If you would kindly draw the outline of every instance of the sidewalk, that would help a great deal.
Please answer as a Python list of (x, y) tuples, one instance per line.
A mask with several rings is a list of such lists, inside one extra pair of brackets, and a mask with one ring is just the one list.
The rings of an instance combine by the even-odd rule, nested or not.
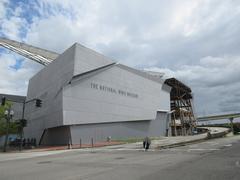
[[(192, 136), (186, 136), (168, 137), (163, 137), (159, 140), (152, 140), (150, 148), (153, 149), (163, 149), (172, 147), (179, 146), (190, 143), (192, 143), (205, 140), (206, 138), (207, 140), (207, 133), (203, 133), (205, 134), (201, 134)], [(212, 138), (222, 137), (226, 135), (229, 131), (229, 129), (225, 128), (209, 127), (205, 129), (208, 129), (212, 136)], [(143, 147), (143, 143), (141, 142), (136, 142), (138, 143), (125, 144), (108, 147), (108, 149), (117, 149), (121, 148), (130, 149), (142, 149)]]
[(65, 145), (66, 146), (43, 146), (31, 149), (24, 149), (23, 152), (39, 152), (48, 151), (65, 150), (72, 149), (89, 148), (98, 148), (107, 146), (111, 146), (123, 144), (122, 142), (117, 142), (113, 141), (109, 142), (105, 141), (106, 142), (94, 142), (93, 146), (90, 144), (81, 144), (83, 145), (77, 144), (69, 146)]
[[(190, 143), (192, 143), (200, 141), (206, 140), (208, 137), (207, 133), (203, 133), (205, 134), (201, 134), (192, 136), (186, 136), (170, 137), (166, 137), (166, 139), (158, 141), (153, 141), (152, 144), (152, 148), (156, 148), (161, 149), (167, 148), (184, 145)], [(211, 135), (211, 138), (223, 137), (224, 136), (227, 134), (228, 134), (229, 130), (228, 128), (223, 128), (211, 127), (206, 128), (208, 129)]]
[[(40, 147), (33, 149), (22, 150), (21, 153), (36, 152), (40, 152), (53, 151), (60, 150), (77, 149), (88, 148), (109, 149), (133, 149), (131, 150), (138, 149), (143, 149), (143, 142), (131, 143), (126, 143), (114, 141), (109, 141), (111, 142), (95, 142), (92, 148), (92, 145), (90, 144), (74, 145), (70, 147), (66, 146), (46, 146)], [(161, 139), (157, 140), (152, 140), (150, 148), (153, 149), (162, 149), (185, 145), (185, 144), (192, 143), (200, 141), (207, 139), (207, 133), (203, 133), (205, 134), (201, 134), (192, 136), (187, 136), (167, 137), (161, 137)], [(229, 131), (229, 129), (225, 128), (208, 127), (207, 129), (208, 129), (211, 134), (211, 138), (221, 137), (225, 136)], [(17, 149), (16, 151), (11, 151), (7, 153), (15, 153), (19, 152)]]
[[(184, 136), (172, 137), (168, 137), (164, 140), (166, 141), (158, 142), (153, 142), (153, 148), (156, 148), (161, 149), (173, 147), (177, 146), (181, 146), (187, 144), (201, 141), (205, 140), (209, 138), (207, 133), (203, 133), (205, 134), (201, 134), (192, 136)], [(211, 138), (217, 138), (222, 137), (229, 133), (229, 129), (227, 128), (207, 127), (209, 128), (206, 129), (208, 129), (211, 135)]]

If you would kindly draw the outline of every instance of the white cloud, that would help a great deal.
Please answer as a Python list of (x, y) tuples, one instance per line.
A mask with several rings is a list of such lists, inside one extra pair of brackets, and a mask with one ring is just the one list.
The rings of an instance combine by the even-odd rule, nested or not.
[(12, 67), (16, 64), (16, 59), (19, 59), (19, 56), (12, 54), (1, 53), (0, 58), (0, 67), (1, 71), (0, 72), (0, 92), (2, 93), (11, 94), (26, 95), (28, 80), (29, 79), (36, 73), (37, 69), (40, 70), (41, 66), (42, 65), (35, 66), (37, 65), (33, 65), (33, 62), (25, 61), (23, 63), (21, 68), (17, 70)]
[[(233, 103), (238, 88), (239, 90), (239, 79), (240, 75), (238, 70), (240, 59), (239, 45), (240, 41), (239, 35), (240, 27), (240, 3), (236, 1), (214, 0), (200, 0), (190, 1), (186, 0), (180, 1), (176, 0), (166, 1), (153, 0), (149, 1), (135, 0), (110, 0), (93, 1), (79, 0), (42, 0), (37, 3), (31, 2), (31, 6), (38, 15), (32, 15), (30, 23), (21, 14), (25, 11), (24, 6), (25, 4), (14, 9), (7, 9), (13, 14), (9, 17), (6, 17), (6, 11), (7, 7), (2, 4), (8, 0), (0, 1), (0, 17), (3, 17), (0, 32), (7, 37), (14, 39), (23, 40), (27, 43), (61, 53), (67, 48), (75, 42), (81, 43), (127, 65), (143, 69), (144, 68), (164, 72), (169, 76), (174, 76), (190, 85), (194, 91), (197, 107), (200, 113), (207, 112), (213, 112), (229, 110), (229, 101), (223, 97), (227, 94)], [(10, 65), (1, 65), (4, 61), (0, 60), (0, 71), (12, 75), (4, 80), (0, 77), (0, 81), (8, 87), (0, 90), (5, 91), (17, 92), (16, 87), (12, 84), (8, 84), (8, 78), (13, 82), (23, 81), (23, 90), (18, 90), (22, 92), (26, 90), (24, 83), (28, 81), (29, 77), (41, 68), (30, 61), (26, 60), (22, 68), (15, 72), (11, 69), (6, 68)], [(26, 31), (23, 37), (21, 36), (22, 30)], [(200, 106), (208, 101), (204, 107)], [(13, 76), (14, 72), (19, 76)], [(8, 71), (2, 70), (3, 68), (8, 69)], [(20, 73), (23, 78), (19, 79)], [(240, 107), (238, 103), (235, 107)]]
[(22, 28), (26, 28), (27, 24), (27, 23), (24, 19), (17, 17), (12, 17), (8, 19), (2, 21), (1, 30), (2, 33), (6, 35), (9, 39), (20, 40), (20, 34), (22, 30)]
[[(182, 81), (191, 87), (195, 96), (195, 102), (197, 106), (197, 112), (200, 114), (205, 114), (213, 112), (217, 112), (220, 113), (224, 111), (239, 111), (238, 109), (240, 105), (238, 98), (239, 96), (238, 92), (240, 88), (240, 73), (239, 69), (240, 65), (240, 56), (238, 57), (226, 56), (221, 58), (219, 57), (211, 57), (209, 56), (204, 58), (200, 59), (200, 64), (196, 65), (182, 65), (175, 71), (168, 68), (157, 68), (159, 67), (146, 68), (145, 70), (161, 72), (165, 72), (165, 78), (175, 77)], [(231, 102), (232, 104), (228, 103)]]
[(21, 38), (21, 34), (26, 28), (27, 30), (28, 25), (27, 21), (24, 18), (20, 17), (20, 14), (24, 11), (21, 6), (14, 9), (9, 8), (8, 5), (11, 3), (7, 0), (4, 0), (0, 2), (0, 34), (2, 34), (8, 38), (16, 40), (20, 40)]
[(0, 3), (0, 23), (2, 20), (6, 15), (6, 6), (8, 2), (8, 0), (1, 0)]

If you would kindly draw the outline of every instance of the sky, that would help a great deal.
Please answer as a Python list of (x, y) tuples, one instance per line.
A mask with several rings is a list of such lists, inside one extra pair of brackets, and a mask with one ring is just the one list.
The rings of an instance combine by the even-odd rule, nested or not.
[[(194, 105), (197, 115), (223, 114), (240, 111), (240, 17), (240, 0), (234, 0), (130, 0), (24, 0), (0, 0), (0, 37), (4, 37), (61, 53), (76, 42), (95, 50), (123, 64), (142, 70), (165, 72), (165, 78), (174, 77), (191, 87), (194, 95)], [(0, 47), (0, 93), (27, 95), (28, 80), (44, 66), (4, 49)]]

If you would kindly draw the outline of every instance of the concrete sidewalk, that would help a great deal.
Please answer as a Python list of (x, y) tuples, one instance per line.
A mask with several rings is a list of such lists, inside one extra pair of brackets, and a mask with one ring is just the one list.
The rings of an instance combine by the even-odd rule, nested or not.
[[(23, 147), (22, 151), (19, 151), (19, 148), (8, 148), (8, 149), (7, 153), (16, 153), (21, 152), (19, 153), (36, 152), (53, 151), (65, 150), (74, 149), (94, 148), (98, 148), (108, 146), (120, 145), (124, 143), (122, 142), (115, 141), (111, 141), (109, 142), (105, 141), (103, 142), (94, 142), (94, 144), (77, 144), (69, 146), (68, 145), (58, 146), (41, 146), (34, 148), (24, 149)], [(6, 154), (0, 151), (0, 153)]]
[[(186, 136), (168, 137), (163, 137), (159, 140), (152, 140), (151, 144), (150, 149), (162, 149), (167, 148), (184, 145), (185, 144), (192, 143), (204, 140), (206, 140), (208, 137), (207, 133), (203, 133), (205, 134), (201, 134), (192, 136)], [(205, 129), (208, 129), (212, 137), (213, 138), (222, 137), (229, 133), (229, 129), (227, 128), (209, 127), (205, 127)], [(143, 149), (143, 143), (141, 142), (136, 142), (138, 143), (133, 143), (118, 145), (113, 146), (109, 147), (105, 147), (103, 148), (112, 149), (122, 149), (120, 148), (127, 149)]]
[[(174, 147), (196, 142), (201, 141), (207, 139), (207, 133), (203, 133), (205, 134), (201, 134), (192, 136), (188, 136), (166, 137), (161, 137), (161, 139), (157, 140), (152, 140), (151, 144), (150, 149), (162, 149)], [(81, 150), (82, 149), (89, 150), (87, 149), (96, 150), (102, 150), (106, 149), (111, 150), (117, 149), (118, 150), (143, 150), (143, 142), (132, 143), (128, 143), (116, 142), (112, 141), (114, 142), (103, 142), (95, 143), (93, 148), (90, 144), (86, 145), (83, 144), (80, 149), (79, 145), (75, 145), (71, 147), (72, 150), (77, 149)], [(23, 150), (20, 154), (31, 153), (36, 153), (45, 154), (42, 152), (57, 151), (63, 152), (65, 151), (69, 151), (67, 146), (53, 146), (49, 147), (41, 147), (34, 149)], [(225, 136), (229, 131), (229, 129), (225, 128), (218, 128), (208, 127), (209, 132), (211, 133), (211, 137), (213, 138)], [(2, 155), (19, 153), (18, 152), (20, 151), (15, 150), (17, 151), (10, 151), (7, 153), (0, 153), (0, 160)]]
[(188, 136), (168, 137), (162, 141), (159, 142), (159, 141), (154, 142), (153, 140), (152, 144), (152, 148), (157, 148), (162, 149), (167, 148), (184, 145), (191, 143), (192, 143), (205, 140), (209, 138), (215, 138), (223, 137), (229, 133), (229, 129), (228, 128), (214, 127), (208, 127), (203, 129), (208, 129), (209, 133), (210, 133), (210, 137), (209, 137), (208, 133), (198, 134), (200, 135)]
[[(114, 145), (114, 143), (109, 143), (109, 146), (100, 147), (88, 148), (74, 149), (54, 148), (48, 148), (28, 150), (23, 151), (20, 153), (16, 151), (17, 152), (0, 153), (0, 162), (9, 160), (24, 159), (51, 155), (77, 151), (81, 152), (82, 151), (115, 151), (113, 150), (122, 151), (127, 151), (131, 150), (136, 151), (137, 150), (143, 151), (143, 146), (142, 142), (136, 142), (138, 143), (133, 143), (117, 145)], [(150, 147), (150, 151), (151, 151), (173, 147), (178, 146), (185, 145), (189, 143), (192, 143), (204, 140), (207, 138), (207, 133), (204, 134), (197, 135), (191, 136), (167, 137), (163, 137), (162, 136), (160, 140), (153, 140), (151, 145)], [(226, 135), (229, 131), (229, 129), (223, 128), (208, 128), (211, 133), (213, 137), (222, 136)]]

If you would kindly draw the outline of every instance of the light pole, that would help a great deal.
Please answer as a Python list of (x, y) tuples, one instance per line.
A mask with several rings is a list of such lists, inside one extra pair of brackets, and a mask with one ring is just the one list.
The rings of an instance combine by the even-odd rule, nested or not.
[(21, 126), (20, 135), (20, 142), (19, 151), (23, 150), (22, 149), (23, 141), (22, 143), (23, 137), (23, 125), (24, 127), (23, 122), (24, 120), (26, 125), (26, 122), (24, 118), (25, 111), (25, 107), (26, 101), (25, 99), (23, 103), (22, 118), (20, 122)]
[(20, 139), (19, 151), (23, 150), (22, 149), (23, 143), (23, 129), (27, 124), (27, 120), (25, 118), (25, 108), (26, 104), (31, 102), (35, 101), (35, 106), (37, 107), (41, 107), (42, 105), (42, 100), (40, 99), (35, 98), (27, 101), (25, 100), (21, 103), (23, 103), (22, 115), (22, 119), (20, 121), (21, 126)]
[(7, 127), (6, 130), (5, 141), (4, 145), (3, 152), (6, 152), (8, 143), (9, 129), (10, 120), (11, 120), (14, 114), (14, 111), (10, 109), (9, 109), (5, 111), (5, 115), (6, 121), (7, 125), (6, 123)]
[[(23, 126), (24, 128), (27, 124), (27, 120), (25, 118), (24, 120), (25, 108), (26, 104), (31, 102), (35, 101), (36, 104), (34, 105), (37, 107), (41, 107), (42, 105), (42, 100), (40, 99), (34, 98), (27, 101), (25, 100), (22, 102), (17, 101), (13, 100), (5, 99), (7, 98), (3, 96), (1, 99), (1, 106), (5, 106), (7, 100), (12, 101), (10, 102), (23, 103), (22, 118), (20, 121), (21, 128), (20, 137), (20, 141), (19, 148), (20, 152), (22, 149), (22, 145), (23, 131)], [(4, 152), (6, 152), (7, 142), (8, 138), (9, 124), (10, 120), (12, 117), (14, 113), (14, 112), (10, 110), (10, 107), (6, 112), (5, 110), (5, 114), (7, 122), (7, 131), (5, 141), (4, 148)]]

